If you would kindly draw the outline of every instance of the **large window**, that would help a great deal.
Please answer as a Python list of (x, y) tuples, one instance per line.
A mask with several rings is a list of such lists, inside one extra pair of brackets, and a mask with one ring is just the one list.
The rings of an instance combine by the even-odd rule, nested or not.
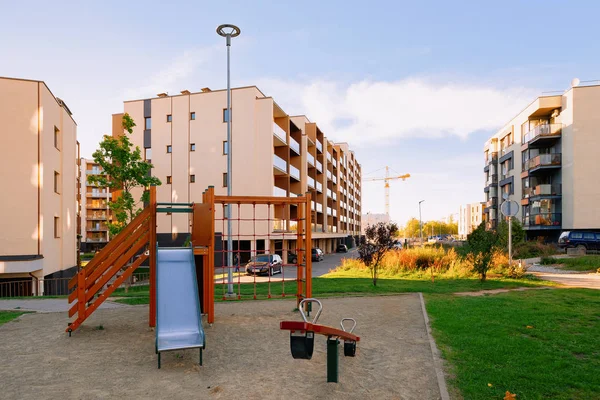
[(145, 120), (145, 130), (150, 130), (151, 128), (151, 117), (146, 117)]
[(56, 193), (60, 193), (60, 175), (58, 172), (54, 171), (54, 192)]
[(167, 184), (172, 184), (172, 178), (171, 176), (167, 176), (166, 180), (167, 182)]
[(60, 218), (58, 217), (54, 217), (54, 238), (60, 238)]
[(150, 148), (145, 148), (144, 151), (144, 156), (146, 161), (151, 161), (152, 157), (152, 149)]
[(54, 127), (54, 145), (56, 149), (60, 150), (60, 131), (55, 125)]
[(195, 120), (196, 118), (196, 114), (195, 112), (191, 112), (190, 115), (190, 120)]
[(227, 122), (228, 120), (229, 114), (228, 109), (223, 109), (223, 122)]
[(194, 152), (196, 148), (195, 143), (191, 143), (190, 146), (190, 151), (193, 152)]
[(190, 175), (190, 183), (195, 183), (195, 175), (191, 174), (193, 175)]
[(167, 153), (172, 153), (172, 147), (171, 145), (167, 145), (166, 147), (167, 151)]
[(172, 115), (170, 114), (168, 115), (167, 116), (167, 122), (172, 122)]
[(227, 141), (223, 141), (223, 155), (227, 155), (228, 153), (228, 143)]
[(223, 173), (223, 183), (222, 181), (223, 187), (227, 187), (227, 173)]

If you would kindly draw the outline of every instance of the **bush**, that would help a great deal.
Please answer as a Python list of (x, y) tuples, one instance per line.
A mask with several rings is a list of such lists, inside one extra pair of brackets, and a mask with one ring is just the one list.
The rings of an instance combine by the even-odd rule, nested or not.
[(555, 259), (551, 257), (546, 256), (542, 256), (541, 259), (540, 264), (545, 265), (553, 265), (557, 263)]
[(538, 242), (532, 241), (528, 241), (520, 244), (514, 247), (513, 252), (513, 259), (520, 259), (549, 256), (558, 253), (557, 249), (552, 245), (545, 244)]

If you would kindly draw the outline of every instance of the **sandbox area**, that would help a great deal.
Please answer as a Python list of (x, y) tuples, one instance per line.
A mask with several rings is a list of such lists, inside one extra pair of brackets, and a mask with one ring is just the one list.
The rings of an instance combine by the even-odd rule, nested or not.
[(161, 370), (157, 370), (157, 358), (154, 351), (154, 331), (148, 327), (148, 306), (136, 306), (96, 311), (70, 338), (64, 331), (67, 320), (65, 313), (27, 314), (0, 327), (0, 377), (3, 398), (136, 399), (160, 398), (179, 399), (210, 399), (214, 398), (275, 399), (301, 398), (324, 399), (374, 398), (383, 399), (439, 399), (440, 394), (432, 355), (418, 293), (396, 296), (324, 299), (324, 311), (318, 323), (338, 326), (341, 317), (354, 317), (358, 323), (355, 333), (361, 337), (356, 358), (344, 357), (340, 346), (340, 383), (326, 383), (326, 337), (318, 336), (315, 341), (315, 350), (312, 360), (293, 360), (289, 348), (289, 332), (279, 330), (280, 320), (300, 320), (293, 301), (251, 301), (216, 304), (216, 321), (212, 327), (206, 326), (207, 344), (202, 368), (198, 366), (198, 349), (163, 353)]

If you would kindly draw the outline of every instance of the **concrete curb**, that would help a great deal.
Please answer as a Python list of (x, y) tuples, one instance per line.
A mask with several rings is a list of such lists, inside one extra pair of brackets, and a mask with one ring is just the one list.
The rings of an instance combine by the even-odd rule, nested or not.
[(431, 333), (431, 329), (429, 319), (427, 314), (423, 296), (419, 291), (419, 296), (421, 304), (423, 315), (424, 320), (426, 327), (427, 334), (429, 341), (431, 349), (434, 367), (435, 370), (441, 397), (442, 400), (451, 400), (448, 392), (444, 374), (442, 367), (442, 362), (439, 350), (436, 345)]

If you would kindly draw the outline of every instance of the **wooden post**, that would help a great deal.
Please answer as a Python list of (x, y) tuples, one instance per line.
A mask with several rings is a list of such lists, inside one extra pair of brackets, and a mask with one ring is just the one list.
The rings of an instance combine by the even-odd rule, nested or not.
[(303, 288), (304, 268), (303, 264), (307, 266), (310, 261), (311, 254), (306, 253), (306, 242), (305, 229), (307, 228), (305, 216), (306, 215), (305, 208), (299, 205), (297, 213), (297, 245), (298, 249), (297, 260), (298, 265), (297, 268), (297, 287), (296, 294), (297, 306), (298, 308), (304, 292)]
[(150, 202), (149, 206), (151, 209), (150, 221), (149, 222), (150, 227), (149, 249), (150, 289), (149, 312), (149, 327), (156, 327), (156, 255), (156, 248), (157, 244), (156, 231), (157, 227), (156, 208), (157, 199), (156, 194), (156, 186), (150, 186)]
[[(305, 247), (307, 256), (306, 257), (306, 297), (308, 298), (312, 297), (312, 218), (313, 212), (311, 206), (311, 193), (307, 191), (306, 195), (306, 199), (305, 208), (307, 217), (306, 218), (306, 232), (305, 239), (306, 243)], [(303, 207), (299, 205), (299, 210)]]
[(208, 259), (207, 272), (208, 278), (206, 281), (206, 286), (208, 290), (207, 315), (207, 320), (209, 324), (214, 323), (215, 316), (214, 305), (214, 260), (215, 238), (215, 199), (214, 186), (209, 186), (207, 193), (206, 199), (209, 205), (210, 219), (211, 220), (210, 227), (211, 230), (210, 235), (210, 240), (208, 248)]

